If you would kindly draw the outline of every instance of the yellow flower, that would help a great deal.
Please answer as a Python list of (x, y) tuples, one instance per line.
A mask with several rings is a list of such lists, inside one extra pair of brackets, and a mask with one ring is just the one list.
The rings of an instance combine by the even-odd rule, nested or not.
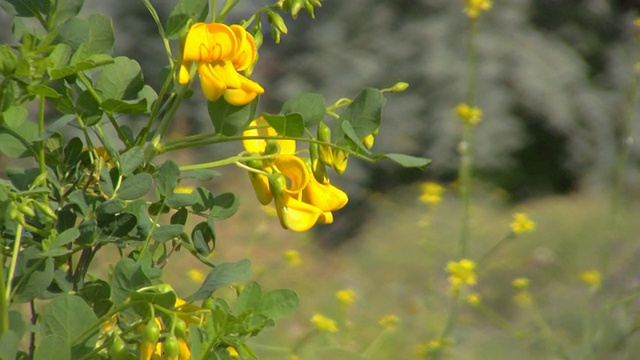
[(480, 15), (482, 11), (487, 11), (492, 8), (492, 4), (491, 0), (465, 0), (466, 5), (464, 10), (467, 15), (470, 19), (477, 19)]
[(475, 125), (481, 121), (482, 115), (482, 110), (477, 107), (470, 106), (467, 104), (462, 103), (456, 106), (456, 112), (460, 119), (466, 124), (471, 125)]
[(295, 250), (288, 250), (283, 253), (283, 257), (286, 262), (292, 267), (296, 267), (300, 266), (303, 262), (299, 252)]
[(189, 83), (190, 79), (189, 69), (192, 62), (196, 62), (200, 77), (202, 90), (209, 101), (217, 101), (222, 95), (228, 103), (237, 106), (246, 105), (265, 91), (259, 84), (239, 74), (238, 71), (248, 71), (255, 61), (257, 53), (254, 39), (244, 28), (238, 25), (229, 26), (219, 23), (197, 23), (192, 26), (187, 34), (182, 52), (182, 62), (180, 69), (178, 81), (183, 85)]
[(425, 182), (421, 184), (422, 193), (419, 199), (422, 202), (427, 204), (434, 205), (438, 204), (442, 199), (442, 193), (444, 192), (444, 188), (440, 185), (436, 183), (432, 182)]
[(596, 290), (601, 287), (602, 281), (602, 277), (601, 273), (597, 270), (596, 269), (592, 269), (590, 270), (584, 271), (580, 274), (580, 278), (583, 282), (594, 290)]
[(479, 294), (477, 293), (472, 293), (467, 296), (467, 301), (470, 305), (475, 307), (479, 305), (481, 302), (481, 298)]
[(530, 279), (523, 277), (518, 277), (520, 278), (515, 278), (512, 282), (512, 286), (516, 288), (517, 289), (521, 289), (523, 290), (528, 288), (530, 284)]
[(178, 186), (174, 189), (174, 193), (179, 194), (190, 194), (193, 192), (194, 188), (195, 187), (187, 186)]
[(240, 357), (239, 353), (237, 351), (234, 347), (230, 346), (229, 345), (226, 349), (229, 354), (229, 356), (233, 359), (239, 359)]
[(202, 283), (204, 281), (205, 277), (201, 270), (195, 269), (190, 269), (187, 274), (187, 275), (191, 281), (198, 283)]
[(516, 234), (520, 234), (528, 232), (533, 232), (535, 229), (535, 222), (530, 219), (525, 213), (518, 213), (514, 214), (512, 223), (510, 225), (512, 232)]
[(639, 29), (640, 29), (640, 17), (639, 17), (635, 19), (634, 22), (634, 26)]
[(456, 289), (463, 285), (475, 285), (477, 282), (477, 278), (475, 272), (475, 263), (472, 261), (467, 259), (463, 259), (455, 263), (452, 261), (448, 263), (446, 267), (446, 271), (450, 274), (449, 281), (453, 288)]
[(336, 322), (332, 319), (325, 316), (321, 314), (314, 314), (311, 319), (312, 324), (316, 327), (316, 329), (322, 332), (327, 332), (334, 333), (338, 331)]
[(354, 302), (356, 297), (356, 293), (354, 290), (350, 289), (344, 289), (336, 292), (335, 295), (336, 299), (341, 303), (345, 305), (349, 305), (353, 303)]
[(301, 357), (297, 355), (294, 354), (290, 356), (289, 359), (290, 360), (301, 360)]
[[(278, 135), (275, 129), (269, 125), (263, 117), (259, 117), (251, 122), (247, 128), (243, 133), (243, 137), (254, 137), (258, 136), (267, 137), (276, 137)], [(243, 145), (246, 151), (251, 153), (264, 154), (266, 150), (268, 141), (263, 139), (243, 139)], [(294, 154), (296, 151), (296, 140), (290, 140), (283, 139), (274, 141), (278, 146), (279, 154)]]
[(378, 322), (379, 325), (383, 328), (388, 330), (389, 329), (394, 329), (399, 321), (399, 317), (393, 314), (389, 314), (382, 317)]

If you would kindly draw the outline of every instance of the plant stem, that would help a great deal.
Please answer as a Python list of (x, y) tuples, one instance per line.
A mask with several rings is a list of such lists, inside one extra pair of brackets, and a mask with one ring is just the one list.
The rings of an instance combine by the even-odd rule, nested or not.
[(6, 289), (5, 284), (9, 282), (9, 279), (5, 279), (4, 270), (5, 256), (2, 257), (2, 262), (0, 262), (0, 338), (7, 331), (9, 327), (8, 316), (8, 304), (9, 300), (6, 295)]
[(24, 229), (22, 224), (17, 224), (16, 234), (15, 234), (12, 252), (11, 261), (10, 260), (9, 270), (6, 282), (6, 287), (5, 294), (6, 302), (9, 303), (11, 294), (12, 286), (12, 280), (14, 276), (17, 262), (18, 254), (20, 251), (21, 242), (23, 229)]

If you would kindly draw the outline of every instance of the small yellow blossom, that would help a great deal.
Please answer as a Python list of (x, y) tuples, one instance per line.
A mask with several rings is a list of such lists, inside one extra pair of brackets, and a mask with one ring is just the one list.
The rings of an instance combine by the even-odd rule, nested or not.
[(516, 234), (520, 234), (528, 232), (533, 232), (536, 226), (535, 222), (530, 219), (527, 214), (523, 213), (514, 214), (512, 223), (510, 225), (512, 232)]
[(465, 0), (466, 5), (464, 10), (467, 15), (470, 19), (477, 19), (480, 15), (482, 11), (487, 11), (492, 8), (492, 4), (491, 0)]
[(471, 306), (475, 306), (474, 307), (479, 305), (481, 301), (481, 298), (479, 294), (477, 293), (472, 293), (467, 296), (467, 301)]
[(389, 314), (382, 317), (378, 322), (379, 325), (383, 328), (388, 330), (389, 329), (394, 329), (399, 321), (399, 317), (393, 314)]
[(447, 273), (449, 273), (449, 281), (452, 286), (454, 290), (458, 288), (462, 285), (475, 285), (477, 282), (477, 278), (475, 272), (475, 263), (472, 261), (467, 259), (463, 259), (457, 262), (450, 261), (447, 265), (446, 268)]
[(527, 307), (531, 305), (533, 301), (533, 299), (530, 292), (526, 290), (522, 290), (518, 292), (514, 295), (513, 299), (516, 304), (521, 307)]
[(592, 269), (590, 270), (584, 271), (580, 274), (580, 278), (584, 283), (590, 287), (595, 290), (599, 288), (601, 288), (600, 287), (602, 283), (602, 277), (601, 273), (597, 270), (596, 269)]
[(523, 277), (517, 277), (519, 278), (515, 278), (512, 282), (512, 286), (516, 288), (517, 289), (523, 289), (521, 290), (528, 288), (530, 284), (530, 279)]
[(312, 324), (321, 332), (327, 332), (334, 333), (338, 331), (337, 323), (332, 319), (325, 316), (321, 314), (314, 314), (311, 319)]
[(356, 297), (356, 293), (354, 290), (350, 289), (344, 289), (336, 292), (335, 295), (336, 299), (341, 303), (345, 305), (349, 305), (353, 303), (354, 302)]
[(290, 360), (301, 360), (301, 357), (297, 355), (294, 354), (290, 356), (289, 359)]
[(189, 270), (187, 274), (190, 280), (191, 280), (196, 283), (201, 283), (205, 280), (205, 276), (201, 270), (197, 269), (194, 268)]
[(230, 346), (229, 345), (226, 349), (229, 354), (229, 356), (233, 359), (239, 359), (240, 357), (239, 353), (237, 351), (234, 347)]
[(179, 186), (174, 189), (174, 193), (179, 194), (190, 194), (193, 192), (194, 188), (195, 187), (187, 186)]
[(296, 267), (300, 266), (303, 262), (299, 252), (295, 250), (291, 249), (292, 250), (288, 250), (283, 253), (283, 258), (287, 263), (288, 265), (292, 267)]
[(474, 107), (467, 104), (462, 103), (456, 106), (456, 112), (458, 116), (465, 124), (470, 125), (475, 125), (481, 121), (482, 115), (482, 110), (478, 107)]
[(425, 182), (421, 184), (422, 195), (419, 198), (420, 201), (427, 204), (434, 205), (438, 204), (442, 199), (442, 194), (444, 191), (444, 187), (434, 182)]

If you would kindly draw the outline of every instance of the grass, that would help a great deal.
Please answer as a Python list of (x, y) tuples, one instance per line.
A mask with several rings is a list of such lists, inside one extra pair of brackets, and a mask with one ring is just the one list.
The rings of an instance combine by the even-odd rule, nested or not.
[[(417, 200), (418, 188), (406, 188), (390, 194), (373, 196), (375, 209), (361, 235), (332, 253), (320, 250), (308, 235), (291, 233), (280, 229), (277, 220), (259, 209), (248, 188), (238, 184), (243, 204), (237, 216), (221, 224), (215, 262), (253, 258), (254, 276), (266, 289), (291, 288), (300, 295), (300, 308), (293, 316), (283, 319), (253, 343), (261, 359), (286, 359), (294, 347), (302, 359), (357, 359), (377, 337), (370, 359), (415, 358), (428, 341), (437, 338), (446, 320), (451, 297), (444, 269), (448, 261), (456, 260), (461, 205), (450, 189), (443, 202), (430, 210)], [(464, 303), (452, 341), (444, 353), (455, 359), (557, 358), (559, 345), (570, 358), (589, 359), (640, 351), (640, 343), (630, 319), (636, 307), (633, 302), (614, 305), (615, 300), (633, 293), (636, 284), (639, 225), (629, 215), (622, 219), (612, 250), (610, 273), (599, 291), (593, 292), (578, 277), (582, 271), (600, 267), (603, 250), (611, 238), (608, 229), (608, 197), (602, 194), (582, 192), (566, 196), (550, 196), (511, 207), (497, 191), (479, 190), (472, 203), (470, 259), (476, 260), (507, 234), (513, 213), (524, 210), (537, 224), (536, 232), (519, 236), (492, 253), (478, 269), (478, 283), (473, 290), (482, 296), (482, 311)], [(179, 293), (187, 293), (197, 285), (183, 280), (193, 263), (187, 253), (172, 259), (165, 273), (167, 282), (174, 285)], [(522, 308), (513, 301), (516, 291), (510, 283), (516, 277), (528, 277), (534, 306)], [(314, 313), (321, 313), (336, 320), (340, 329), (336, 334), (318, 333), (309, 335), (312, 326), (309, 320)], [(335, 292), (347, 288), (358, 293), (355, 302), (347, 308), (336, 300)], [(282, 252), (295, 248), (302, 256), (303, 264), (292, 269), (282, 258)], [(395, 314), (401, 319), (395, 330), (383, 331), (377, 321), (386, 314)], [(633, 214), (640, 204), (628, 203), (628, 214)], [(501, 320), (482, 315), (483, 311)], [(508, 324), (510, 331), (503, 330), (504, 323)]]

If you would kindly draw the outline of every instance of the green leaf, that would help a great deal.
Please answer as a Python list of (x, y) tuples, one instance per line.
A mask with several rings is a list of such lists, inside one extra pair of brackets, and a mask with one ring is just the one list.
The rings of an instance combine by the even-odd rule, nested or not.
[(133, 308), (143, 317), (147, 317), (151, 316), (148, 303), (156, 304), (165, 308), (172, 309), (175, 305), (177, 298), (176, 293), (170, 285), (163, 283), (157, 285), (151, 286), (143, 290), (140, 290), (130, 293), (131, 300), (142, 300), (147, 302)]
[(171, 224), (167, 225), (163, 225), (158, 227), (154, 229), (153, 236), (154, 240), (160, 242), (164, 242), (174, 238), (178, 237), (182, 234), (184, 230), (184, 226), (180, 224)]
[(362, 142), (358, 137), (351, 123), (346, 121), (341, 121), (340, 126), (341, 129), (344, 135), (350, 140), (358, 147), (366, 153), (370, 153), (370, 151), (364, 146)]
[(251, 262), (246, 259), (233, 263), (224, 263), (217, 266), (210, 271), (201, 287), (193, 294), (186, 299), (188, 301), (202, 300), (208, 297), (218, 289), (231, 283), (237, 281), (247, 278), (251, 275)]
[(37, 136), (38, 132), (36, 125), (27, 119), (28, 115), (28, 111), (24, 107), (12, 106), (0, 114), (0, 152), (10, 157), (15, 158), (23, 157), (29, 153), (35, 152), (31, 144)]
[[(215, 242), (216, 238), (214, 225), (212, 221), (203, 221), (195, 226), (192, 231), (191, 236), (194, 246), (195, 250), (200, 254), (205, 256), (209, 255), (215, 246)], [(209, 242), (213, 243), (214, 246), (210, 247)]]
[(87, 303), (81, 298), (74, 295), (66, 294), (57, 297), (51, 301), (41, 314), (41, 335), (44, 339), (49, 336), (56, 336), (61, 338), (62, 344), (58, 339), (55, 343), (63, 348), (72, 349), (72, 356), (67, 358), (79, 358), (88, 353), (95, 346), (98, 336), (98, 328), (86, 333), (98, 320), (94, 313)]
[(225, 219), (230, 217), (234, 215), (237, 211), (239, 207), (239, 198), (233, 193), (227, 192), (229, 193), (224, 193), (215, 197), (213, 202), (214, 204), (210, 211), (210, 217), (217, 219)]
[(106, 166), (101, 168), (100, 175), (100, 183), (99, 181), (101, 191), (105, 193), (108, 197), (112, 197), (114, 192), (114, 187), (112, 179), (109, 171), (107, 167)]
[(85, 19), (74, 17), (65, 22), (60, 29), (56, 42), (68, 44), (74, 52), (83, 44), (87, 44), (88, 54), (106, 54), (111, 53), (114, 41), (113, 27), (111, 18), (102, 14), (94, 14)]
[(299, 302), (298, 296), (294, 291), (287, 289), (280, 289), (278, 290), (271, 291), (263, 295), (258, 308), (256, 312), (274, 319), (286, 316), (292, 313), (297, 309)]
[(181, 175), (181, 179), (193, 179), (201, 181), (208, 181), (212, 179), (217, 176), (221, 175), (220, 173), (214, 170), (208, 169), (201, 169), (197, 170), (184, 171)]
[(97, 216), (106, 215), (113, 215), (122, 212), (125, 208), (124, 204), (121, 199), (115, 198), (116, 199), (111, 199), (100, 203), (96, 208), (95, 212)]
[(352, 126), (357, 136), (358, 141), (368, 135), (373, 133), (380, 125), (382, 110), (386, 100), (379, 90), (371, 88), (365, 88), (358, 96), (343, 112), (340, 117), (341, 121), (348, 121)]
[(147, 173), (140, 173), (130, 177), (125, 178), (117, 192), (118, 197), (124, 200), (134, 200), (140, 198), (149, 192), (151, 188), (153, 181), (152, 176)]
[(137, 113), (143, 113), (147, 111), (147, 100), (143, 98), (139, 98), (141, 99), (127, 100), (109, 99), (102, 102), (101, 107), (106, 111), (110, 112), (126, 114)]
[[(79, 59), (74, 56), (73, 60), (77, 62), (65, 66), (63, 63), (62, 65), (47, 68), (47, 72), (53, 80), (61, 78), (83, 71), (103, 66), (108, 64), (112, 64), (114, 60), (110, 55), (104, 54), (93, 54), (83, 59)], [(57, 46), (63, 45), (69, 48), (67, 44), (58, 44)]]
[(139, 64), (134, 60), (122, 56), (115, 58), (113, 63), (105, 66), (96, 81), (96, 88), (100, 93), (103, 100), (114, 99), (118, 100), (123, 99), (132, 99), (136, 97), (144, 85), (141, 68)]
[(162, 164), (158, 170), (157, 177), (157, 189), (160, 195), (164, 197), (171, 195), (176, 187), (177, 187), (180, 176), (180, 170), (176, 162), (172, 160), (168, 160)]
[(126, 177), (132, 175), (135, 170), (137, 170), (144, 161), (144, 150), (139, 147), (134, 147), (124, 152), (120, 157), (120, 170), (122, 175)]
[(259, 305), (262, 298), (262, 290), (260, 284), (254, 281), (251, 281), (243, 287), (242, 291), (238, 297), (236, 304), (236, 311), (239, 315), (247, 311), (252, 311), (256, 309)]
[(84, 3), (84, 0), (58, 0), (54, 2), (56, 7), (54, 10), (55, 14), (54, 21), (55, 24), (60, 24), (71, 18), (75, 17), (80, 11)]
[(26, 248), (20, 252), (16, 267), (16, 272), (13, 280), (14, 292), (14, 298), (16, 302), (28, 302), (40, 296), (47, 288), (51, 284), (54, 275), (53, 262), (53, 258), (40, 258), (41, 251), (34, 246)]
[(168, 196), (165, 200), (164, 205), (173, 208), (179, 208), (187, 206), (192, 206), (198, 202), (199, 198), (196, 192), (192, 192), (187, 194), (179, 193), (174, 193)]
[(52, 98), (56, 98), (60, 97), (60, 95), (57, 91), (50, 87), (46, 85), (42, 84), (37, 84), (30, 86), (27, 88), (28, 92), (34, 95), (47, 97)]
[(282, 110), (282, 114), (298, 113), (303, 117), (305, 126), (308, 127), (312, 126), (320, 122), (326, 114), (326, 104), (325, 100), (321, 95), (314, 93), (305, 93), (296, 96), (286, 101), (283, 105)]
[(10, 46), (2, 44), (0, 47), (0, 74), (4, 75), (8, 75), (14, 72), (17, 64), (17, 59)]
[(38, 141), (43, 141), (47, 139), (57, 132), (61, 130), (66, 127), (66, 125), (73, 121), (76, 117), (73, 115), (68, 114), (62, 116), (47, 126), (44, 132), (37, 138), (33, 140)]
[(111, 288), (107, 282), (98, 278), (97, 280), (86, 282), (82, 288), (78, 291), (78, 295), (82, 297), (92, 308), (94, 312), (97, 316), (102, 316), (106, 314), (112, 306), (111, 297)]
[(293, 113), (285, 115), (273, 115), (264, 113), (262, 116), (269, 124), (269, 125), (275, 129), (278, 134), (282, 136), (293, 137), (300, 137), (304, 135), (305, 126), (304, 121), (302, 115), (297, 113)]
[(424, 169), (431, 163), (430, 159), (408, 155), (402, 154), (392, 153), (382, 155), (382, 157), (385, 157), (405, 167), (413, 167), (417, 168)]
[(51, 243), (49, 248), (56, 248), (61, 247), (67, 244), (72, 242), (80, 236), (80, 231), (76, 228), (70, 228), (59, 234)]
[(210, 117), (217, 133), (227, 136), (233, 136), (238, 134), (243, 131), (254, 118), (258, 102), (258, 97), (250, 103), (244, 106), (234, 106), (226, 102), (222, 96), (220, 99), (214, 102), (208, 102), (207, 108)]
[(115, 306), (121, 306), (131, 293), (142, 287), (153, 285), (161, 276), (161, 271), (156, 268), (152, 268), (129, 258), (122, 258), (117, 263), (110, 280), (112, 291), (112, 298)]
[(49, 335), (42, 338), (40, 344), (36, 348), (34, 355), (34, 360), (67, 360), (72, 358), (72, 353), (70, 347), (63, 337), (55, 335)]
[(18, 0), (1, 0), (0, 5), (8, 14), (19, 17), (33, 17), (40, 13), (39, 8), (43, 7), (45, 0), (30, 1)]
[(180, 0), (170, 13), (165, 27), (165, 31), (168, 38), (171, 39), (179, 37), (184, 31), (190, 19), (193, 23), (203, 21), (206, 17), (208, 13), (208, 0)]
[(0, 337), (0, 359), (15, 359), (19, 349), (20, 342), (20, 338), (16, 332), (12, 330), (9, 330)]

